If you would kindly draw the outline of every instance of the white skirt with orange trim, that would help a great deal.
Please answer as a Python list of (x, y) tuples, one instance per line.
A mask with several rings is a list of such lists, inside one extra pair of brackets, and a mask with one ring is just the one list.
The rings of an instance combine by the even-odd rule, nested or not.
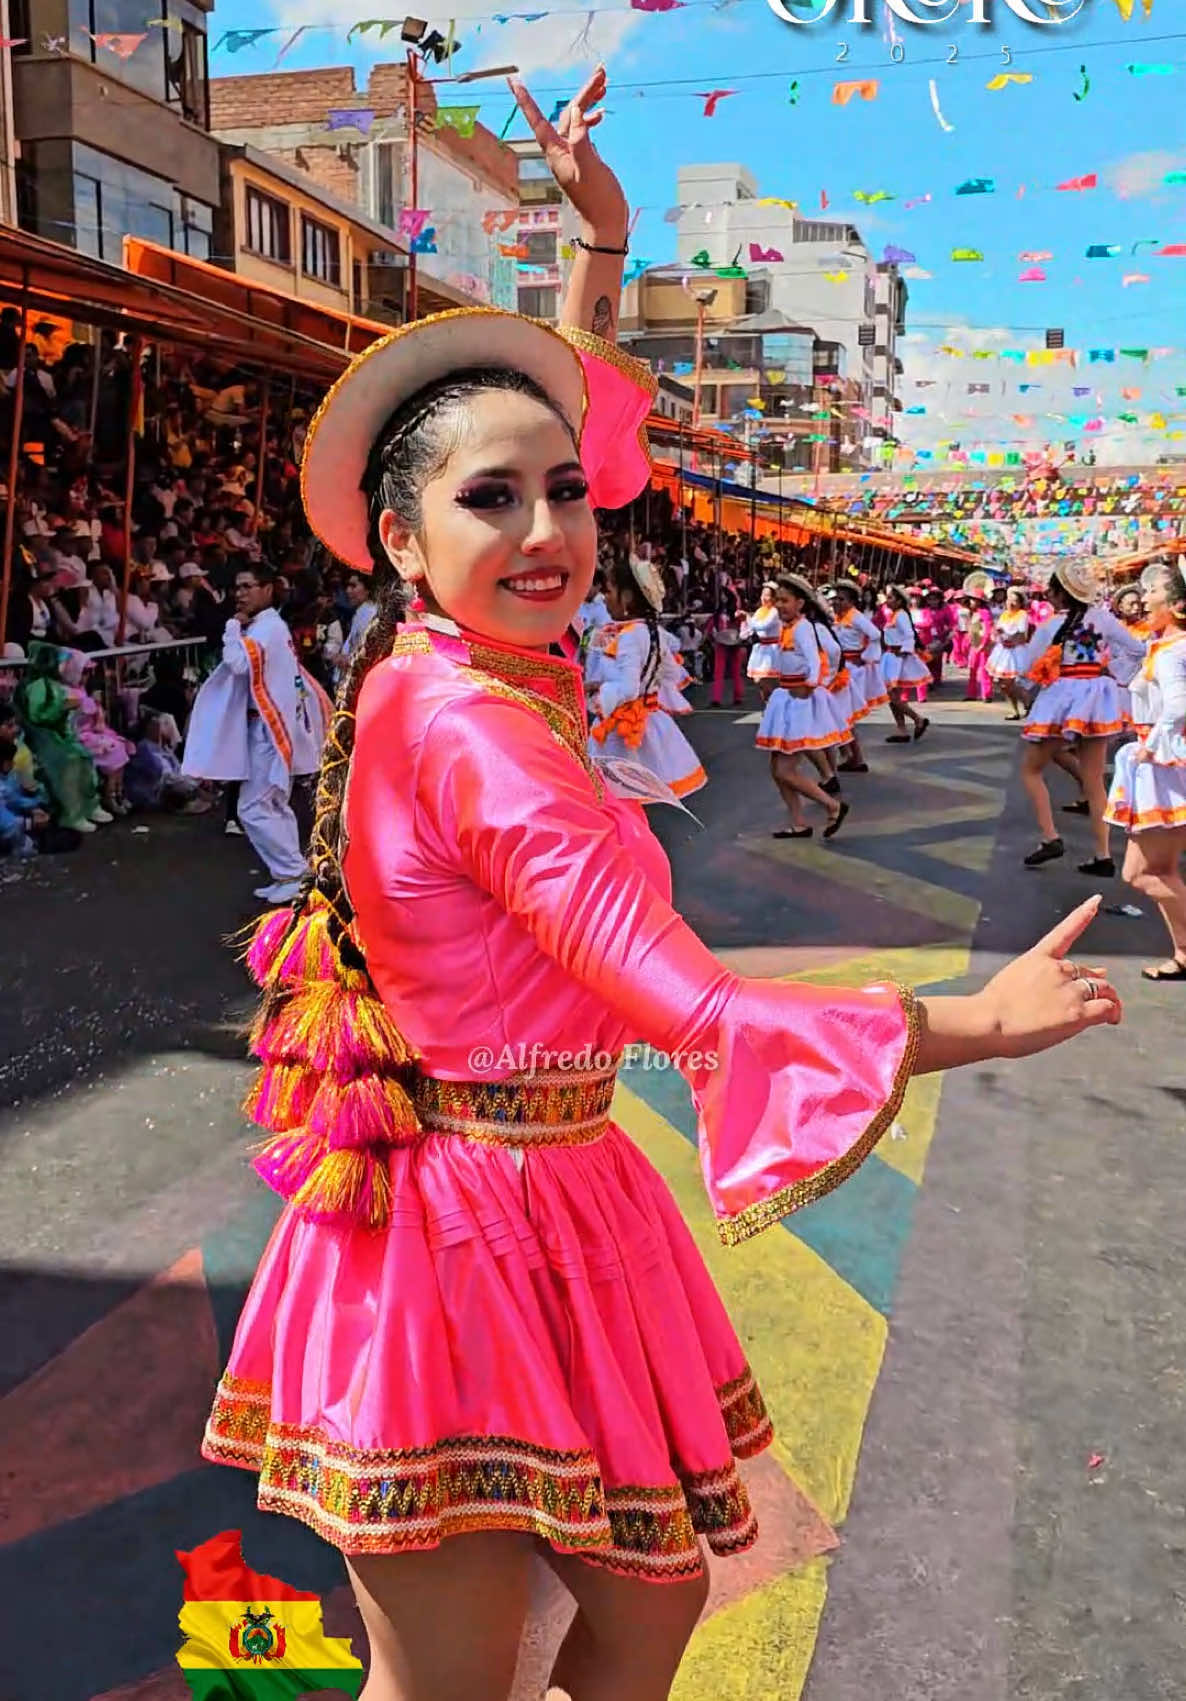
[(1023, 670), (1022, 664), (1026, 659), (1026, 649), (1022, 647), (1008, 648), (1004, 643), (998, 642), (991, 649), (985, 664), (986, 671), (993, 680), (1012, 680), (1021, 676)]
[(661, 709), (649, 711), (640, 744), (635, 747), (629, 746), (617, 731), (610, 731), (603, 740), (590, 739), (589, 750), (594, 759), (605, 757), (641, 763), (665, 783), (676, 796), (684, 798), (707, 784), (707, 775), (695, 751), (669, 714)]
[(1168, 765), (1157, 762), (1138, 762), (1136, 758), (1142, 744), (1130, 742), (1117, 752), (1114, 776), (1105, 813), (1105, 821), (1123, 828), (1132, 835), (1160, 828), (1186, 827), (1186, 764)]
[(916, 653), (887, 650), (882, 658), (881, 667), (884, 680), (888, 688), (906, 690), (910, 687), (931, 682), (930, 670)]
[(847, 697), (848, 725), (850, 726), (868, 713), (865, 670), (858, 661), (846, 659), (846, 669), (848, 674)]
[(889, 700), (882, 668), (882, 660), (879, 658), (866, 661), (858, 666), (851, 667), (854, 677), (860, 673), (863, 698), (863, 705), (856, 718), (863, 719), (877, 708), (885, 706)]
[(831, 706), (832, 712), (838, 723), (847, 734), (858, 717), (857, 706), (859, 700), (853, 684), (854, 676), (850, 671), (848, 679), (844, 685), (837, 687), (831, 686), (824, 688)]
[(757, 748), (788, 754), (829, 748), (848, 742), (848, 728), (840, 723), (825, 688), (814, 689), (808, 696), (797, 696), (780, 687), (772, 693), (765, 707), (755, 741)]
[(1087, 738), (1112, 737), (1124, 733), (1130, 725), (1118, 682), (1109, 674), (1099, 676), (1060, 678), (1040, 690), (1031, 707), (1022, 728), (1022, 738), (1032, 741), (1060, 738), (1070, 743), (1077, 737)]
[(753, 645), (747, 663), (747, 676), (752, 680), (765, 680), (780, 677), (780, 644), (776, 643), (757, 643)]

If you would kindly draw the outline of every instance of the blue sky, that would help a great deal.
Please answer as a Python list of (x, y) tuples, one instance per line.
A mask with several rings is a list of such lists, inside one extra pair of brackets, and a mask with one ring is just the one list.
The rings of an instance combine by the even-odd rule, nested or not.
[[(1045, 326), (1063, 326), (1070, 347), (1186, 346), (1186, 259), (1159, 258), (1134, 243), (1186, 243), (1186, 186), (1165, 187), (1167, 173), (1186, 170), (1186, 6), (1155, 0), (1147, 20), (1139, 0), (1127, 24), (1116, 0), (1086, 0), (1079, 18), (1052, 28), (1025, 26), (998, 0), (993, 26), (896, 27), (905, 61), (894, 64), (884, 28), (856, 29), (832, 18), (809, 29), (787, 25), (762, 0), (700, 1), (666, 13), (637, 13), (618, 1), (591, 15), (574, 0), (536, 22), (494, 23), (498, 4), (540, 7), (546, 0), (456, 0), (449, 13), (425, 14), (443, 31), (453, 15), (462, 45), (456, 68), (517, 61), (544, 108), (574, 91), (591, 56), (606, 59), (611, 86), (600, 142), (640, 214), (631, 251), (657, 264), (674, 258), (674, 231), (662, 214), (674, 202), (677, 164), (741, 161), (758, 177), (760, 193), (798, 200), (804, 213), (817, 213), (826, 191), (832, 216), (853, 217), (878, 255), (888, 242), (911, 250), (933, 279), (911, 282), (907, 378), (934, 382), (924, 394), (905, 386), (903, 401), (929, 410), (902, 423), (915, 440), (1076, 434), (1055, 421), (1015, 427), (1011, 414), (1136, 412), (1186, 410), (1174, 388), (1186, 384), (1186, 359), (1057, 373), (935, 355), (938, 344), (985, 348), (1038, 346)], [(361, 83), (373, 58), (397, 58), (397, 33), (381, 53), (373, 37), (344, 42), (348, 25), (376, 10), (338, 0), (237, 0), (219, 4), (211, 21), (213, 42), (227, 28), (315, 25), (283, 61), (288, 68), (355, 63)], [(212, 54), (214, 76), (270, 69), (284, 36), (273, 36), (241, 52)], [(457, 97), (482, 101), (481, 120), (498, 132), (510, 112), (509, 95), (496, 83)], [(879, 79), (877, 99), (832, 105), (837, 80)], [(1046, 283), (1019, 283), (1021, 252), (1049, 250)], [(1103, 447), (1186, 449), (1148, 436), (1108, 432)], [(1012, 383), (1008, 395), (967, 401), (966, 382)], [(989, 93), (985, 83), (1001, 71), (1033, 75), (1033, 83)], [(1100, 188), (1084, 193), (1057, 192), (1055, 183), (1097, 172)], [(996, 193), (956, 197), (955, 187), (974, 177), (995, 180)], [(707, 119), (698, 91), (735, 89)], [(1130, 63), (1174, 65), (1175, 75), (1132, 76)], [(1116, 259), (1087, 259), (1090, 244), (1123, 245)], [(982, 250), (983, 265), (951, 262), (956, 247)], [(856, 190), (894, 194), (871, 209), (854, 202)], [(930, 78), (952, 132), (944, 132), (931, 107)], [(1018, 398), (1017, 381), (1042, 382), (1043, 389)], [(1071, 382), (1094, 387), (1090, 398), (1070, 398)], [(932, 202), (907, 212), (905, 201), (929, 193)], [(1140, 400), (1121, 400), (1121, 385), (1142, 390)], [(1152, 281), (1123, 287), (1123, 277), (1136, 272)], [(960, 419), (975, 407), (984, 419)]]

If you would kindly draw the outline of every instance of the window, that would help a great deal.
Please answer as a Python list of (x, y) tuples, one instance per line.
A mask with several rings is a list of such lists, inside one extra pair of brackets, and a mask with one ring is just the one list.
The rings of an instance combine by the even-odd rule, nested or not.
[(554, 231), (533, 231), (520, 234), (520, 239), (527, 247), (527, 261), (532, 264), (554, 266), (557, 262), (557, 237)]
[(284, 266), (291, 265), (291, 251), (290, 210), (287, 204), (248, 186), (245, 198), (246, 228), (245, 245), (248, 250)]
[(557, 310), (558, 290), (554, 287), (529, 286), (520, 289), (518, 293), (518, 311), (525, 316), (546, 320), (554, 320)]
[(169, 88), (168, 95), (170, 102), (179, 106), (183, 119), (204, 129), (208, 128), (207, 73), (207, 41), (205, 29), (183, 17), (180, 31), (161, 31), (166, 40), (166, 69)]
[(76, 174), (74, 181), (74, 244), (78, 251), (96, 258), (101, 258), (100, 184), (96, 178), (82, 174)]
[(302, 213), (301, 220), (302, 252), (302, 270), (304, 274), (334, 286), (340, 286), (340, 240), (338, 232)]
[(175, 247), (189, 256), (206, 261), (210, 259), (212, 251), (213, 209), (207, 205), (175, 192), (174, 199), (174, 224), (176, 235)]
[(747, 279), (745, 287), (745, 302), (744, 311), (746, 315), (754, 315), (766, 312), (770, 305), (770, 279)]

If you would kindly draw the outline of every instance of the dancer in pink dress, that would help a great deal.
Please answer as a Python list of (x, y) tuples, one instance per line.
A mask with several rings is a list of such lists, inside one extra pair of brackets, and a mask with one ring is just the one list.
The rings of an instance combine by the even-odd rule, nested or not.
[[(584, 328), (612, 331), (628, 219), (617, 182), (590, 146), (588, 109), (606, 87), (598, 71), (553, 130), (524, 91), (518, 99), (583, 224), (562, 332), (488, 308), (442, 314), (392, 333), (355, 360), (310, 424), (302, 472), (310, 522), (334, 557), (376, 577), (378, 610), (343, 683), (323, 761), (308, 880), (298, 900), (259, 923), (247, 960), (265, 995), (252, 1039), (263, 1065), (250, 1108), (271, 1137), (256, 1166), (287, 1202), (253, 1282), (207, 1428), (204, 1456), (256, 1472), (260, 1506), (301, 1519), (344, 1553), (370, 1640), (367, 1701), (505, 1701), (511, 1687), (537, 1554), (559, 1575), (578, 1605), (551, 1679), (573, 1701), (664, 1701), (707, 1594), (701, 1542), (723, 1555), (747, 1548), (757, 1527), (736, 1462), (768, 1445), (772, 1427), (751, 1370), (671, 1194), (610, 1113), (617, 1056), (639, 1038), (677, 1059), (696, 1097), (704, 1182), (726, 1244), (754, 1235), (844, 1180), (890, 1125), (912, 1073), (1042, 1049), (1121, 1015), (1114, 990), (1064, 960), (1095, 910), (1087, 905), (972, 997), (924, 998), (891, 984), (849, 990), (742, 979), (719, 964), (671, 906), (670, 871), (640, 809), (589, 756), (580, 670), (552, 653), (588, 591), (598, 555), (594, 508), (629, 501), (649, 474), (638, 433), (653, 391), (646, 371)], [(414, 594), (420, 613), (405, 620), (397, 587)]]

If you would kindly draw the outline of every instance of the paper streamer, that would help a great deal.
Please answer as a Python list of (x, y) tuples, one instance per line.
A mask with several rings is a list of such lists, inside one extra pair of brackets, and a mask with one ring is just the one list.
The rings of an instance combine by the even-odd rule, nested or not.
[(327, 128), (332, 131), (340, 129), (353, 128), (365, 135), (369, 133), (375, 121), (376, 113), (374, 109), (330, 109), (327, 114)]
[(291, 33), (280, 49), (273, 64), (273, 68), (277, 67), (307, 30), (310, 26), (300, 26)]
[(1083, 79), (1081, 89), (1074, 92), (1074, 99), (1078, 102), (1085, 101), (1091, 89), (1091, 80), (1088, 74), (1086, 65), (1082, 64), (1080, 68), (1080, 75)]
[(1033, 74), (1023, 73), (1003, 72), (993, 77), (986, 85), (986, 89), (990, 92), (998, 92), (1012, 85), (1026, 85), (1032, 83), (1034, 79)]
[(472, 137), (477, 116), (481, 108), (477, 105), (471, 106), (454, 106), (438, 107), (435, 114), (435, 129), (439, 131), (447, 127), (453, 128), (460, 137), (467, 138)]
[(1149, 276), (1145, 274), (1135, 273), (1126, 275), (1123, 280), (1123, 287), (1127, 289), (1132, 286), (1142, 284), (1147, 284), (1151, 281)]
[(715, 114), (719, 102), (723, 99), (734, 95), (737, 91), (729, 89), (716, 89), (708, 92), (697, 91), (695, 97), (704, 100), (703, 117), (712, 118)]
[(760, 243), (750, 242), (749, 247), (749, 258), (752, 263), (780, 263), (784, 259), (782, 252), (774, 248), (764, 249)]
[(1171, 63), (1131, 63), (1127, 67), (1129, 74), (1135, 77), (1162, 76), (1170, 76), (1176, 74), (1176, 66)]
[(946, 120), (941, 109), (939, 91), (936, 79), (931, 79), (929, 84), (931, 101), (934, 114), (944, 132), (953, 133), (956, 127)]
[[(147, 37), (147, 32), (137, 34), (104, 32), (94, 34), (84, 31), (96, 46), (111, 52), (122, 61), (128, 61)], [(247, 32), (238, 32), (247, 38), (238, 45), (247, 45), (250, 41), (274, 32), (267, 29)], [(228, 51), (235, 51), (234, 47), (229, 46), (228, 34)]]
[(838, 106), (847, 106), (855, 97), (869, 103), (877, 98), (881, 86), (876, 78), (835, 83), (831, 103)]
[(1096, 189), (1098, 185), (1098, 174), (1093, 173), (1083, 176), (1070, 179), (1055, 186), (1058, 190), (1064, 192), (1084, 192)]
[(1021, 273), (1019, 277), (1019, 283), (1042, 283), (1048, 281), (1048, 274), (1039, 267), (1035, 267)]
[(788, 102), (792, 107), (798, 104), (800, 89), (800, 85), (798, 80), (793, 80), (790, 85), (788, 97)]
[(956, 196), (968, 196), (995, 193), (996, 189), (995, 179), (987, 178), (975, 178), (967, 180), (956, 188), (955, 192)]
[(397, 230), (399, 234), (411, 240), (421, 235), (431, 215), (431, 209), (401, 208), (398, 213)]
[(1038, 265), (1053, 260), (1054, 256), (1052, 251), (1024, 251), (1017, 257), (1022, 265)]

